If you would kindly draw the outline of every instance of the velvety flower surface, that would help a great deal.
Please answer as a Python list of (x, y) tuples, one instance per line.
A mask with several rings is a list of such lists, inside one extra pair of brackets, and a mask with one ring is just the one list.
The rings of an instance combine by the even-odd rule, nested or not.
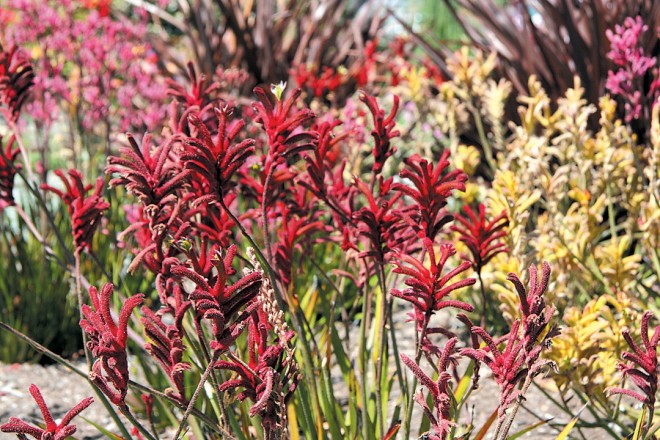
[(0, 212), (6, 207), (14, 204), (13, 192), (15, 175), (17, 170), (21, 168), (21, 164), (14, 163), (20, 152), (19, 148), (12, 149), (14, 142), (14, 136), (10, 137), (6, 145), (3, 150), (3, 137), (0, 135)]
[(449, 382), (452, 378), (452, 374), (448, 371), (452, 363), (456, 363), (456, 351), (457, 338), (451, 338), (446, 344), (441, 353), (437, 369), (438, 373), (438, 377), (435, 381), (425, 373), (422, 370), (414, 361), (404, 354), (400, 355), (402, 361), (418, 379), (421, 385), (425, 387), (429, 392), (430, 397), (433, 404), (432, 409), (428, 404), (421, 390), (414, 396), (415, 402), (422, 407), (424, 413), (431, 423), (432, 431), (425, 434), (426, 438), (430, 440), (445, 440), (450, 433), (451, 427), (455, 425), (451, 418), (451, 414), (452, 400), (453, 396), (449, 387)]
[(70, 169), (67, 173), (69, 178), (60, 170), (56, 170), (55, 173), (61, 180), (65, 187), (64, 191), (45, 184), (41, 186), (44, 189), (53, 192), (59, 196), (67, 206), (71, 219), (76, 250), (90, 249), (93, 235), (99, 225), (104, 212), (110, 207), (109, 203), (102, 197), (103, 189), (103, 178), (99, 177), (96, 181), (96, 185), (93, 193), (88, 196), (88, 192), (93, 188), (92, 185), (84, 185), (81, 173), (74, 169)]
[(94, 399), (90, 397), (84, 399), (67, 412), (59, 423), (56, 423), (38, 387), (33, 384), (28, 390), (37, 404), (45, 422), (45, 429), (30, 425), (22, 420), (13, 417), (6, 423), (0, 426), (0, 431), (7, 433), (15, 433), (19, 439), (26, 439), (28, 435), (38, 440), (63, 440), (73, 435), (77, 429), (75, 425), (70, 424), (74, 418), (93, 403)]
[(445, 308), (450, 307), (470, 312), (474, 310), (473, 306), (467, 303), (450, 298), (449, 295), (456, 290), (474, 284), (477, 280), (470, 278), (455, 281), (451, 280), (464, 272), (470, 267), (470, 263), (466, 261), (443, 274), (448, 259), (456, 253), (452, 244), (446, 243), (440, 245), (438, 254), (436, 251), (431, 240), (426, 237), (423, 241), (424, 248), (428, 255), (430, 264), (428, 268), (419, 260), (402, 252), (396, 252), (393, 272), (407, 276), (404, 282), (409, 287), (403, 291), (395, 289), (391, 290), (392, 295), (411, 303), (414, 309), (410, 316), (415, 321), (418, 331), (423, 333), (421, 337), (422, 346), (429, 348), (433, 345), (426, 339), (427, 333), (436, 331), (428, 327), (432, 315), (436, 312)]
[(619, 368), (625, 377), (630, 379), (643, 393), (638, 392), (621, 388), (611, 388), (608, 390), (609, 394), (621, 394), (629, 396), (645, 404), (652, 412), (656, 401), (656, 394), (658, 386), (658, 369), (657, 346), (660, 339), (660, 326), (656, 327), (651, 337), (649, 339), (649, 322), (653, 316), (652, 312), (647, 311), (642, 315), (641, 326), (641, 338), (642, 342), (641, 346), (634, 341), (630, 333), (629, 329), (625, 328), (621, 333), (632, 351), (623, 352), (622, 357), (627, 362), (619, 364)]
[(465, 183), (468, 177), (462, 170), (447, 171), (449, 164), (449, 151), (445, 150), (436, 165), (418, 155), (414, 155), (405, 160), (406, 166), (399, 176), (409, 180), (413, 183), (413, 188), (402, 183), (394, 183), (391, 188), (408, 196), (415, 201), (418, 211), (418, 218), (412, 218), (407, 221), (417, 232), (433, 240), (440, 231), (442, 227), (453, 218), (443, 209), (447, 204), (447, 200), (454, 190), (465, 191)]
[(111, 297), (113, 293), (113, 287), (112, 283), (106, 283), (102, 288), (100, 294), (95, 286), (90, 287), (89, 292), (93, 307), (83, 304), (82, 311), (84, 318), (80, 322), (80, 326), (89, 338), (87, 343), (88, 348), (96, 359), (89, 374), (90, 378), (94, 383), (114, 404), (119, 406), (123, 405), (128, 389), (129, 374), (126, 347), (128, 335), (128, 322), (132, 312), (144, 299), (144, 295), (137, 294), (127, 299), (122, 306), (117, 324), (115, 323), (110, 310)]
[(374, 140), (373, 156), (374, 160), (373, 167), (373, 171), (374, 175), (379, 174), (382, 170), (385, 162), (390, 156), (396, 152), (396, 148), (391, 143), (392, 138), (399, 136), (400, 132), (394, 129), (396, 122), (395, 118), (398, 111), (399, 103), (399, 98), (395, 94), (392, 111), (386, 116), (385, 111), (379, 107), (378, 103), (375, 97), (363, 92), (360, 95), (360, 100), (366, 104), (373, 118), (374, 128), (371, 133)]
[(34, 84), (34, 72), (32, 66), (24, 55), (15, 45), (6, 51), (0, 43), (0, 109), (7, 120), (13, 122), (17, 121), (22, 107), (28, 97), (31, 88)]
[(464, 206), (463, 211), (464, 215), (456, 215), (455, 219), (460, 225), (452, 225), (451, 229), (459, 233), (459, 240), (463, 242), (468, 248), (472, 256), (472, 262), (477, 272), (480, 272), (483, 267), (499, 253), (506, 252), (506, 244), (498, 240), (507, 235), (504, 229), (508, 223), (506, 212), (503, 211), (493, 219), (488, 220), (486, 214), (486, 207), (480, 203), (476, 214), (469, 206)]

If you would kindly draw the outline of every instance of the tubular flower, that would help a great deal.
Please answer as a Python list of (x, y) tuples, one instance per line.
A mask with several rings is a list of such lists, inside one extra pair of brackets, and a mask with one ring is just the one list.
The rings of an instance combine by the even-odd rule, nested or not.
[(144, 347), (159, 363), (176, 389), (168, 389), (164, 392), (182, 403), (186, 402), (183, 372), (190, 369), (190, 364), (182, 361), (185, 348), (183, 344), (184, 332), (182, 322), (185, 313), (192, 304), (188, 301), (181, 300), (183, 295), (178, 285), (174, 285), (174, 292), (175, 306), (173, 311), (174, 323), (166, 326), (161, 317), (161, 312), (155, 313), (145, 305), (141, 309), (142, 315), (140, 319), (151, 342), (147, 343)]
[(521, 395), (521, 390), (516, 390), (518, 383), (528, 375), (523, 349), (524, 341), (519, 337), (520, 320), (515, 320), (511, 327), (504, 350), (500, 351), (498, 347), (500, 341), (495, 341), (483, 328), (475, 326), (471, 328), (472, 333), (481, 338), (486, 345), (482, 348), (465, 348), (461, 350), (461, 354), (479, 362), (486, 364), (491, 370), (495, 381), (500, 389), (500, 394), (498, 412), (500, 418), (504, 417), (507, 407)]
[(359, 235), (366, 237), (371, 244), (371, 250), (360, 253), (359, 257), (373, 257), (378, 263), (383, 263), (391, 249), (401, 246), (410, 241), (410, 235), (406, 226), (401, 220), (401, 210), (394, 210), (401, 198), (401, 194), (394, 194), (387, 198), (390, 191), (392, 179), (384, 180), (379, 175), (379, 195), (375, 198), (369, 186), (358, 178), (355, 179), (355, 187), (366, 197), (368, 204), (352, 214), (353, 220), (357, 223)]
[(93, 308), (85, 304), (81, 307), (84, 318), (80, 322), (80, 326), (89, 338), (87, 346), (96, 359), (89, 374), (90, 378), (101, 391), (117, 406), (123, 405), (127, 393), (129, 377), (126, 347), (128, 321), (132, 312), (144, 299), (144, 294), (137, 294), (127, 299), (122, 306), (117, 324), (113, 320), (110, 310), (111, 296), (113, 292), (113, 287), (112, 283), (107, 283), (102, 287), (100, 295), (96, 287), (90, 287), (89, 292), (92, 302)]
[(621, 357), (629, 363), (620, 363), (619, 368), (625, 377), (629, 377), (636, 386), (641, 390), (643, 394), (630, 390), (619, 388), (610, 388), (607, 394), (623, 394), (631, 397), (643, 403), (653, 412), (658, 384), (658, 370), (657, 347), (660, 337), (660, 326), (656, 327), (651, 338), (649, 340), (649, 321), (654, 315), (648, 311), (642, 315), (641, 324), (641, 332), (642, 348), (632, 339), (629, 329), (624, 328), (621, 333), (631, 349), (631, 352), (624, 352)]
[(93, 235), (100, 222), (104, 212), (111, 205), (102, 198), (103, 186), (103, 178), (99, 177), (96, 182), (96, 186), (92, 195), (87, 196), (87, 193), (92, 189), (92, 185), (84, 185), (82, 181), (82, 176), (80, 172), (72, 168), (68, 173), (70, 180), (66, 178), (64, 172), (60, 170), (55, 171), (56, 175), (61, 179), (65, 186), (66, 191), (62, 191), (46, 184), (42, 185), (43, 189), (53, 192), (59, 196), (67, 206), (71, 219), (74, 238), (74, 243), (77, 252), (84, 249), (90, 249)]
[(426, 334), (435, 329), (426, 329), (431, 317), (435, 312), (447, 307), (453, 307), (470, 312), (474, 310), (472, 305), (459, 301), (446, 298), (450, 293), (458, 289), (474, 284), (476, 280), (472, 278), (465, 279), (454, 282), (449, 282), (455, 277), (470, 268), (470, 262), (464, 262), (444, 275), (442, 273), (448, 258), (455, 254), (454, 246), (449, 243), (442, 244), (437, 255), (431, 240), (425, 237), (423, 243), (430, 260), (430, 267), (427, 269), (422, 262), (413, 257), (396, 251), (393, 272), (408, 276), (404, 283), (410, 287), (402, 291), (395, 289), (391, 290), (392, 295), (412, 303), (415, 311), (409, 315), (416, 323), (418, 332), (425, 332), (421, 338), (421, 343), (427, 345)]
[(150, 134), (145, 135), (140, 146), (132, 135), (128, 134), (129, 146), (120, 149), (121, 157), (109, 157), (108, 162), (107, 173), (119, 173), (119, 177), (115, 178), (110, 182), (110, 186), (123, 185), (131, 193), (138, 197), (149, 213), (159, 212), (166, 205), (177, 199), (176, 192), (185, 185), (190, 174), (190, 170), (180, 170), (168, 157), (178, 138), (170, 137), (163, 143), (157, 146), (152, 153), (152, 138)]
[(203, 113), (217, 100), (211, 98), (212, 94), (220, 88), (219, 83), (213, 82), (207, 86), (207, 80), (205, 75), (198, 76), (193, 63), (189, 61), (187, 65), (189, 79), (191, 86), (190, 92), (183, 86), (172, 80), (168, 80), (168, 87), (167, 94), (172, 97), (178, 102), (188, 107), (197, 107)]
[(549, 328), (550, 321), (556, 309), (550, 305), (546, 305), (543, 295), (546, 291), (548, 286), (551, 270), (548, 262), (542, 262), (542, 277), (539, 281), (536, 266), (530, 266), (529, 271), (530, 276), (529, 289), (526, 289), (517, 275), (510, 272), (507, 279), (514, 284), (520, 300), (524, 344), (523, 348), (527, 365), (530, 369), (536, 370), (548, 362), (538, 361), (542, 350), (550, 347), (552, 337), (558, 335), (558, 331), (555, 327)]
[(452, 426), (456, 424), (451, 421), (452, 397), (448, 385), (453, 375), (447, 371), (452, 363), (456, 361), (455, 358), (457, 339), (452, 337), (447, 343), (441, 354), (438, 367), (438, 380), (434, 380), (423, 372), (419, 366), (414, 361), (404, 354), (400, 355), (402, 361), (411, 371), (417, 378), (422, 385), (428, 389), (433, 402), (433, 410), (435, 410), (435, 414), (428, 405), (421, 390), (415, 394), (414, 399), (421, 406), (424, 413), (430, 421), (434, 432), (428, 432), (424, 438), (431, 440), (446, 440)]
[(2, 112), (7, 120), (11, 122), (17, 122), (21, 108), (29, 94), (29, 90), (34, 84), (34, 72), (32, 66), (16, 47), (6, 50), (0, 45), (0, 105), (4, 105), (6, 109), (2, 108)]
[(237, 144), (233, 145), (234, 140), (245, 125), (244, 120), (237, 120), (234, 124), (230, 124), (230, 118), (233, 112), (233, 108), (223, 107), (222, 109), (216, 108), (215, 112), (218, 122), (217, 140), (214, 144), (210, 131), (195, 113), (188, 117), (189, 123), (197, 129), (196, 137), (190, 137), (185, 141), (189, 148), (181, 157), (187, 170), (191, 170), (193, 177), (192, 181), (198, 196), (194, 203), (198, 204), (214, 202), (224, 196), (232, 177), (250, 155), (254, 153), (255, 143), (254, 139), (246, 139)]
[(310, 109), (306, 108), (296, 111), (291, 115), (293, 106), (302, 93), (300, 89), (296, 89), (283, 101), (279, 95), (275, 97), (257, 86), (253, 91), (258, 101), (252, 106), (257, 114), (256, 121), (262, 125), (268, 136), (269, 152), (269, 157), (276, 162), (284, 156), (311, 149), (317, 137), (316, 133), (302, 130), (302, 125), (314, 119), (314, 114)]
[(280, 210), (282, 219), (282, 223), (278, 231), (279, 240), (274, 247), (274, 252), (277, 269), (283, 283), (288, 286), (292, 282), (293, 258), (294, 249), (301, 246), (298, 242), (301, 238), (310, 236), (316, 232), (325, 230), (322, 222), (318, 221), (311, 222), (309, 218), (303, 217), (299, 217), (290, 212), (289, 208), (283, 205)]
[(264, 438), (281, 438), (271, 435), (285, 431), (286, 404), (293, 394), (300, 379), (297, 365), (293, 357), (293, 351), (289, 343), (295, 332), (290, 331), (270, 344), (268, 340), (268, 325), (260, 320), (258, 313), (253, 313), (249, 321), (248, 332), (248, 342), (249, 358), (247, 362), (218, 360), (214, 368), (222, 369), (235, 372), (237, 376), (221, 384), (219, 388), (223, 391), (239, 388), (244, 388), (237, 396), (239, 402), (249, 398), (254, 403), (248, 412), (250, 417), (260, 416), (264, 431)]
[(318, 143), (304, 158), (306, 165), (308, 180), (301, 180), (300, 184), (311, 191), (318, 198), (325, 201), (332, 207), (334, 207), (328, 200), (328, 190), (330, 185), (326, 182), (326, 176), (331, 175), (333, 166), (337, 160), (337, 156), (336, 152), (341, 142), (348, 137), (349, 132), (345, 131), (335, 136), (332, 130), (341, 124), (341, 121), (336, 120), (331, 123), (327, 122), (322, 123), (315, 128), (319, 134), (319, 138)]
[(20, 152), (19, 149), (12, 150), (12, 148), (15, 138), (11, 135), (4, 151), (2, 151), (2, 136), (0, 136), (0, 213), (5, 207), (14, 205), (13, 190), (16, 170), (21, 168), (21, 164), (13, 164)]
[(507, 251), (506, 244), (498, 240), (506, 235), (504, 228), (508, 225), (508, 221), (506, 211), (503, 211), (493, 219), (488, 222), (486, 218), (486, 209), (483, 204), (479, 204), (478, 215), (467, 205), (463, 209), (465, 216), (459, 215), (455, 215), (455, 220), (459, 222), (462, 226), (452, 225), (450, 229), (460, 234), (459, 240), (466, 244), (472, 255), (472, 262), (477, 272), (481, 272), (481, 270), (491, 259), (499, 253)]
[(224, 259), (215, 248), (210, 250), (212, 257), (204, 256), (201, 264), (191, 261), (195, 270), (189, 268), (182, 264), (175, 258), (171, 258), (173, 264), (169, 268), (170, 273), (179, 279), (186, 278), (196, 284), (196, 288), (189, 296), (195, 311), (199, 316), (211, 322), (214, 337), (209, 346), (215, 351), (225, 352), (244, 329), (245, 321), (258, 305), (256, 298), (262, 285), (262, 274), (258, 272), (252, 272), (245, 275), (238, 281), (231, 286), (227, 285), (228, 277), (235, 273), (232, 263), (237, 251), (236, 246), (232, 245), (227, 251)]
[(397, 149), (391, 145), (391, 139), (400, 135), (399, 131), (394, 129), (396, 123), (395, 118), (398, 111), (399, 103), (399, 97), (394, 94), (392, 110), (389, 115), (385, 117), (385, 111), (379, 107), (376, 98), (362, 91), (359, 97), (367, 106), (372, 116), (374, 124), (374, 128), (371, 133), (374, 140), (374, 147), (373, 151), (374, 163), (372, 168), (374, 175), (381, 173), (385, 162)]
[(0, 426), (0, 431), (7, 433), (13, 433), (17, 434), (18, 439), (27, 439), (26, 435), (29, 435), (38, 440), (48, 439), (57, 440), (64, 440), (74, 434), (77, 430), (76, 426), (70, 424), (71, 420), (92, 404), (94, 399), (90, 397), (84, 399), (67, 412), (61, 420), (59, 424), (56, 423), (39, 389), (36, 385), (32, 384), (28, 390), (37, 404), (45, 422), (45, 429), (30, 425), (23, 421), (17, 418), (11, 417), (8, 422)]
[(400, 172), (400, 177), (410, 180), (415, 187), (411, 187), (400, 183), (393, 184), (392, 189), (408, 196), (415, 200), (420, 216), (420, 221), (407, 221), (414, 229), (421, 229), (420, 233), (433, 240), (443, 226), (453, 218), (442, 209), (447, 205), (447, 200), (454, 190), (465, 191), (468, 176), (462, 170), (453, 170), (443, 175), (449, 165), (448, 157), (450, 152), (445, 149), (436, 167), (418, 155), (414, 155), (406, 160), (406, 168)]

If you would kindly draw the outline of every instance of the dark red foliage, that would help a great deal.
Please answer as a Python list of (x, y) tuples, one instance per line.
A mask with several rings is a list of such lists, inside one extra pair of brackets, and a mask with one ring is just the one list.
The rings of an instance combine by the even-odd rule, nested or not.
[(92, 397), (85, 398), (66, 413), (59, 423), (56, 423), (39, 389), (36, 385), (32, 384), (28, 390), (37, 404), (45, 422), (45, 429), (27, 424), (27, 423), (17, 418), (11, 417), (8, 422), (0, 426), (0, 431), (7, 433), (13, 433), (17, 434), (18, 439), (26, 439), (27, 434), (38, 440), (64, 440), (75, 433), (77, 429), (75, 425), (70, 424), (71, 420), (92, 404), (94, 400)]
[(80, 320), (80, 326), (89, 338), (87, 346), (96, 359), (89, 374), (92, 381), (114, 404), (119, 406), (123, 405), (128, 389), (129, 375), (126, 350), (128, 321), (133, 310), (142, 303), (144, 298), (144, 294), (137, 294), (127, 299), (120, 310), (118, 321), (116, 325), (110, 311), (111, 297), (113, 293), (113, 287), (112, 283), (107, 283), (102, 287), (100, 295), (95, 286), (90, 287), (89, 292), (94, 308), (82, 304), (82, 312), (85, 318)]
[(643, 403), (653, 412), (656, 399), (656, 394), (658, 387), (658, 369), (657, 346), (660, 339), (660, 326), (656, 326), (651, 338), (649, 340), (649, 320), (654, 317), (652, 312), (647, 311), (642, 315), (641, 324), (641, 334), (642, 346), (640, 347), (633, 339), (628, 328), (622, 329), (622, 334), (632, 352), (624, 352), (621, 357), (628, 362), (619, 364), (619, 369), (626, 378), (630, 378), (635, 385), (641, 390), (643, 394), (630, 390), (619, 388), (612, 388), (608, 389), (608, 394), (621, 394), (629, 396)]
[(254, 403), (248, 412), (250, 417), (259, 416), (265, 433), (274, 433), (283, 428), (281, 421), (285, 414), (287, 401), (293, 394), (300, 379), (297, 366), (293, 357), (293, 350), (288, 344), (295, 333), (291, 331), (272, 342), (268, 342), (268, 324), (259, 320), (259, 313), (253, 313), (248, 324), (248, 349), (249, 357), (247, 362), (238, 361), (234, 358), (228, 361), (218, 360), (214, 367), (236, 373), (235, 377), (222, 383), (219, 388), (223, 392), (238, 388), (244, 389), (236, 395), (239, 402), (249, 398)]
[(21, 108), (25, 102), (29, 95), (29, 90), (34, 84), (34, 79), (35, 75), (32, 67), (27, 58), (15, 46), (5, 51), (0, 43), (0, 106), (6, 107), (0, 109), (7, 120), (11, 122), (16, 122), (20, 114)]
[(454, 170), (446, 172), (449, 165), (449, 151), (445, 150), (436, 166), (416, 154), (405, 160), (406, 168), (400, 172), (400, 177), (409, 180), (413, 183), (413, 187), (400, 183), (393, 184), (392, 189), (408, 196), (413, 199), (416, 203), (419, 214), (419, 218), (408, 217), (408, 224), (419, 233), (433, 240), (444, 225), (453, 218), (443, 209), (447, 204), (447, 200), (454, 190), (465, 191), (465, 184), (468, 177), (462, 170)]
[(484, 205), (480, 203), (478, 210), (478, 215), (468, 206), (463, 207), (464, 216), (459, 214), (455, 216), (455, 220), (463, 226), (451, 225), (451, 230), (459, 233), (459, 240), (466, 244), (472, 255), (472, 262), (477, 272), (481, 272), (481, 270), (491, 259), (499, 253), (507, 251), (506, 244), (498, 240), (507, 235), (504, 227), (508, 226), (508, 219), (505, 211), (502, 211), (498, 216), (487, 222), (486, 215), (486, 209)]
[(404, 354), (400, 355), (401, 359), (416, 377), (423, 386), (428, 389), (433, 403), (433, 411), (428, 405), (421, 390), (414, 396), (415, 401), (421, 406), (424, 413), (431, 423), (434, 432), (428, 432), (424, 438), (431, 440), (445, 440), (450, 432), (452, 426), (456, 424), (451, 421), (452, 395), (448, 385), (452, 375), (447, 371), (452, 363), (456, 363), (456, 350), (457, 338), (450, 338), (441, 353), (437, 370), (438, 372), (438, 379), (434, 380), (423, 372), (421, 368), (411, 359)]
[(186, 278), (195, 283), (196, 287), (189, 295), (195, 311), (199, 317), (210, 321), (212, 327), (214, 339), (209, 346), (215, 351), (225, 352), (240, 334), (244, 328), (244, 322), (252, 311), (259, 305), (256, 299), (262, 284), (262, 274), (258, 272), (252, 272), (245, 275), (232, 285), (227, 284), (229, 276), (233, 275), (235, 271), (232, 267), (232, 263), (237, 251), (236, 246), (232, 245), (227, 251), (224, 259), (216, 249), (212, 248), (197, 261), (189, 258), (188, 262), (193, 268), (186, 267), (175, 258), (171, 258), (171, 265), (168, 271), (178, 279)]
[(391, 145), (391, 139), (400, 135), (399, 131), (394, 129), (396, 123), (395, 119), (399, 104), (399, 98), (395, 95), (392, 109), (389, 115), (385, 117), (385, 111), (379, 107), (375, 97), (371, 96), (364, 92), (360, 94), (360, 100), (366, 104), (373, 117), (374, 127), (371, 133), (374, 140), (373, 159), (374, 157), (373, 170), (374, 175), (378, 174), (382, 171), (385, 161), (396, 151), (395, 147)]
[(230, 180), (236, 172), (245, 162), (248, 157), (254, 153), (256, 142), (252, 139), (246, 139), (234, 145), (235, 139), (245, 125), (244, 121), (239, 119), (231, 123), (232, 108), (224, 107), (222, 109), (216, 108), (215, 113), (218, 120), (218, 129), (215, 143), (209, 129), (199, 118), (197, 114), (192, 114), (188, 117), (190, 124), (196, 128), (196, 135), (187, 139), (185, 143), (189, 148), (181, 157), (186, 169), (192, 172), (192, 183), (197, 196), (195, 203), (200, 204), (210, 203), (221, 199), (225, 194), (230, 184)]
[(88, 196), (87, 193), (93, 188), (92, 185), (84, 185), (82, 181), (82, 174), (73, 168), (67, 172), (69, 180), (62, 170), (56, 170), (55, 173), (62, 181), (65, 186), (65, 192), (45, 184), (41, 185), (43, 189), (53, 192), (59, 196), (67, 206), (71, 219), (76, 252), (86, 249), (90, 249), (94, 232), (100, 223), (104, 212), (110, 207), (109, 203), (103, 199), (102, 195), (103, 189), (103, 178), (99, 177), (96, 181), (96, 186), (93, 193)]
[(405, 283), (409, 287), (402, 291), (393, 288), (391, 294), (411, 303), (415, 311), (409, 315), (415, 321), (418, 332), (423, 333), (420, 341), (423, 347), (427, 347), (430, 343), (425, 339), (429, 331), (428, 326), (431, 316), (436, 312), (449, 306), (470, 312), (474, 310), (473, 306), (464, 302), (447, 298), (452, 291), (475, 284), (476, 279), (469, 278), (452, 282), (450, 281), (470, 267), (470, 262), (465, 262), (443, 275), (446, 262), (455, 252), (454, 246), (449, 243), (441, 244), (439, 250), (441, 254), (437, 255), (431, 239), (423, 238), (424, 248), (428, 255), (431, 267), (426, 268), (422, 261), (398, 251), (395, 254), (393, 272), (407, 276)]
[(0, 135), (0, 212), (6, 207), (14, 205), (13, 190), (16, 171), (21, 168), (21, 164), (15, 164), (14, 162), (21, 151), (18, 148), (12, 151), (12, 148), (16, 137), (11, 136), (4, 150), (2, 148), (3, 139)]

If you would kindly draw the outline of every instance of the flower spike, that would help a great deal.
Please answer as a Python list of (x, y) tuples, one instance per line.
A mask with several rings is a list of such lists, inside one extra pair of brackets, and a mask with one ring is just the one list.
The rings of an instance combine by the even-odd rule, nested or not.
[(42, 185), (43, 189), (53, 192), (59, 196), (67, 206), (71, 219), (76, 250), (90, 249), (93, 235), (100, 222), (104, 212), (110, 207), (109, 203), (103, 199), (102, 195), (103, 189), (103, 178), (99, 177), (96, 182), (94, 193), (88, 196), (87, 193), (92, 189), (92, 185), (84, 185), (82, 181), (82, 176), (80, 172), (74, 169), (70, 169), (67, 174), (69, 175), (69, 180), (61, 170), (55, 171), (56, 175), (61, 179), (65, 186), (66, 190), (62, 191), (46, 184)]
[(647, 311), (642, 315), (641, 324), (641, 334), (642, 346), (640, 347), (633, 339), (628, 328), (622, 329), (622, 334), (632, 351), (622, 353), (622, 358), (628, 362), (619, 364), (619, 370), (623, 373), (624, 377), (629, 377), (636, 386), (641, 390), (643, 394), (630, 390), (619, 388), (611, 388), (607, 390), (610, 395), (615, 394), (622, 394), (627, 395), (641, 402), (648, 407), (650, 411), (654, 410), (658, 385), (658, 370), (657, 347), (660, 337), (660, 326), (656, 327), (650, 339), (648, 334), (649, 328), (649, 322), (653, 315), (651, 312)]
[(115, 323), (110, 311), (110, 304), (113, 287), (112, 283), (107, 283), (102, 287), (100, 295), (96, 287), (90, 286), (89, 293), (93, 304), (93, 308), (85, 304), (81, 307), (84, 318), (80, 320), (80, 325), (84, 332), (89, 336), (88, 347), (96, 359), (89, 374), (90, 378), (101, 391), (108, 396), (111, 402), (118, 406), (123, 405), (128, 389), (129, 376), (126, 347), (128, 335), (127, 331), (128, 321), (132, 312), (144, 299), (144, 294), (137, 294), (127, 299), (122, 306), (117, 323)]
[(76, 426), (70, 424), (73, 418), (92, 404), (94, 400), (91, 396), (84, 399), (76, 405), (64, 416), (59, 424), (56, 423), (39, 389), (36, 385), (32, 384), (28, 390), (37, 404), (45, 422), (45, 429), (30, 425), (23, 421), (15, 417), (11, 417), (8, 422), (0, 426), (0, 431), (6, 433), (13, 433), (17, 434), (18, 439), (26, 439), (27, 434), (38, 440), (46, 439), (57, 440), (63, 440), (73, 435), (77, 430)]
[(478, 216), (468, 205), (463, 208), (464, 215), (456, 215), (455, 220), (462, 226), (454, 225), (451, 226), (451, 230), (459, 233), (459, 240), (466, 244), (472, 255), (472, 261), (476, 272), (481, 272), (481, 270), (489, 261), (499, 253), (507, 251), (506, 244), (498, 240), (507, 235), (504, 229), (508, 224), (507, 213), (503, 211), (493, 219), (488, 222), (486, 218), (486, 209), (483, 204), (479, 204), (478, 211)]
[(34, 81), (35, 75), (32, 67), (25, 56), (15, 47), (5, 51), (0, 43), (0, 106), (4, 105), (7, 109), (1, 108), (2, 112), (7, 120), (11, 122), (17, 122), (21, 108), (28, 97), (30, 88), (34, 85)]
[(2, 151), (3, 138), (0, 135), (0, 211), (2, 211), (5, 207), (14, 205), (13, 190), (16, 171), (22, 167), (19, 163), (14, 163), (20, 152), (19, 148), (12, 150), (15, 139), (14, 135), (10, 137), (5, 149)]

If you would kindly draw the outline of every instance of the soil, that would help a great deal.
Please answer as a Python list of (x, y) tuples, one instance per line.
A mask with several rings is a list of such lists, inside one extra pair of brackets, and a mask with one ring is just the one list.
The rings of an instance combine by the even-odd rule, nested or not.
[[(30, 364), (0, 364), (0, 423), (5, 423), (9, 417), (18, 417), (30, 423), (42, 421), (42, 417), (28, 391), (29, 386), (34, 383), (39, 387), (56, 420), (61, 417), (71, 408), (83, 398), (96, 395), (87, 383), (58, 364), (46, 366)], [(514, 434), (526, 427), (538, 422), (539, 418), (552, 419), (550, 423), (538, 427), (520, 438), (525, 439), (555, 439), (560, 430), (569, 422), (570, 417), (550, 401), (537, 388), (531, 387), (509, 433)], [(462, 423), (467, 423), (471, 413), (474, 415), (473, 424), (478, 431), (498, 403), (499, 390), (489, 376), (488, 368), (483, 367), (479, 389), (474, 392), (470, 400), (473, 406), (469, 412), (464, 411)], [(411, 355), (414, 351), (414, 327), (405, 322), (405, 313), (395, 313), (394, 322), (397, 332), (401, 337), (399, 344), (399, 352)], [(113, 422), (102, 406), (95, 403), (81, 414), (85, 418), (113, 432), (117, 432)], [(76, 439), (99, 439), (104, 437), (89, 423), (79, 417), (76, 424), (78, 428)], [(569, 438), (596, 440), (603, 440), (611, 438), (603, 429), (582, 430), (583, 438), (577, 431)], [(340, 402), (348, 398), (346, 390), (342, 390), (343, 382), (339, 379), (335, 384), (335, 395)], [(417, 406), (413, 416), (413, 432), (416, 436), (421, 418), (421, 414)], [(0, 433), (0, 440), (8, 440), (16, 437), (12, 435)], [(85, 371), (85, 364), (79, 363), (78, 367)], [(524, 408), (528, 406), (534, 409), (534, 414)], [(398, 396), (394, 392), (390, 399), (394, 401)], [(164, 434), (160, 438), (167, 439), (173, 436)], [(585, 410), (583, 414), (585, 420), (590, 420)], [(450, 322), (441, 322), (446, 328)]]

